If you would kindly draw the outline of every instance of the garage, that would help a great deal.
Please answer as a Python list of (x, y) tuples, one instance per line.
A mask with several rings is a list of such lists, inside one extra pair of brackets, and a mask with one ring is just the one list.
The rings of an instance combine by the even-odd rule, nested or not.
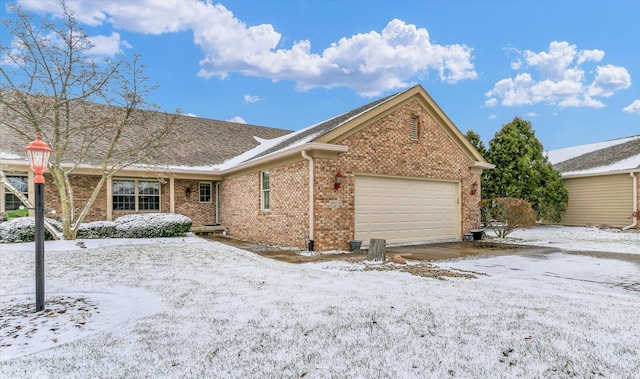
[(459, 184), (455, 182), (417, 179), (410, 178), (357, 175), (355, 190), (355, 239), (363, 241), (363, 245), (368, 245), (371, 238), (387, 239), (387, 244), (406, 244), (456, 239), (460, 239), (460, 211), (458, 201)]

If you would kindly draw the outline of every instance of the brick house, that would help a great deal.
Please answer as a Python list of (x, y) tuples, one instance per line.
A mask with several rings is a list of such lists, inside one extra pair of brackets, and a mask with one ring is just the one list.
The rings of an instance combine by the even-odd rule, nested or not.
[[(221, 225), (229, 235), (284, 246), (308, 247), (311, 240), (316, 250), (348, 249), (350, 240), (359, 239), (366, 246), (370, 238), (385, 238), (390, 245), (461, 239), (464, 233), (479, 226), (480, 177), (483, 170), (492, 168), (469, 142), (420, 85), (407, 90), (375, 101), (326, 121), (295, 132), (271, 128), (181, 116), (180, 133), (189, 139), (179, 139), (179, 149), (154, 160), (155, 170), (141, 165), (124, 169), (107, 183), (86, 221), (111, 220), (123, 214), (139, 212), (167, 212), (183, 214), (193, 219), (195, 225)], [(5, 130), (0, 144), (0, 167), (26, 194), (33, 195), (22, 147), (27, 144)], [(77, 189), (76, 198), (86, 197), (97, 178), (90, 173), (96, 169), (88, 157), (85, 165), (77, 169), (71, 179)], [(17, 206), (11, 195), (0, 186), (0, 213)], [(45, 191), (46, 207), (57, 208), (56, 190), (49, 185)]]

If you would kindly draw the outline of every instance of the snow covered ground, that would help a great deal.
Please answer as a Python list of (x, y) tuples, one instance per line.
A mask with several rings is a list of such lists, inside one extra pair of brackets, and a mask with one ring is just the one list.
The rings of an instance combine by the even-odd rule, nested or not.
[(86, 240), (84, 249), (72, 242), (56, 241), (46, 242), (46, 311), (35, 314), (33, 244), (0, 244), (0, 378), (174, 377), (236, 378), (241, 377), (369, 378), (462, 377), (635, 377), (640, 371), (640, 324), (635, 322), (640, 294), (640, 266), (629, 261), (571, 254), (567, 251), (585, 249), (640, 254), (640, 233), (623, 233), (587, 228), (539, 227), (513, 234), (509, 240), (555, 248), (550, 254), (528, 249), (526, 254), (463, 259), (437, 262), (438, 268), (473, 271), (476, 278), (430, 279), (398, 271), (366, 271), (366, 263), (327, 262), (298, 265), (284, 263), (196, 237), (149, 240)]

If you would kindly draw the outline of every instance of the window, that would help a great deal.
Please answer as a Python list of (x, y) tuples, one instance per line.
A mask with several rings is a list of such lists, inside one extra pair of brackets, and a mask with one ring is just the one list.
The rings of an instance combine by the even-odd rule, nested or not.
[(410, 136), (411, 140), (418, 140), (419, 122), (419, 120), (417, 116), (413, 116), (411, 117), (410, 126)]
[(122, 211), (160, 211), (160, 183), (157, 181), (151, 181), (130, 179), (128, 180), (113, 180), (113, 210)]
[(200, 182), (199, 185), (199, 198), (201, 203), (211, 203), (212, 201), (212, 183), (210, 182)]
[[(4, 211), (6, 212), (16, 210), (23, 205), (22, 203), (16, 195), (10, 192), (9, 188), (7, 186), (3, 186), (4, 188)], [(6, 178), (12, 186), (20, 192), (26, 197), (28, 197), (28, 176), (7, 176)]]
[(261, 210), (265, 211), (270, 209), (270, 182), (269, 171), (262, 171), (261, 174)]

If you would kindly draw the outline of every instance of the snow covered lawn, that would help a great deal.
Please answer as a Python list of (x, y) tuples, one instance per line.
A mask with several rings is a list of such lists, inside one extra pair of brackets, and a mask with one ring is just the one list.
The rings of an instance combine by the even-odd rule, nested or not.
[[(295, 265), (272, 260), (238, 249), (194, 237), (148, 240), (86, 240), (84, 249), (70, 242), (51, 241), (46, 244), (46, 270), (47, 312), (34, 313), (33, 244), (0, 244), (0, 378), (42, 377), (183, 377), (242, 378), (289, 377), (409, 378), (422, 377), (634, 377), (640, 370), (640, 323), (636, 323), (639, 297), (640, 269), (635, 263), (562, 253), (561, 249), (573, 246), (569, 238), (554, 245), (535, 235), (541, 245), (558, 247), (557, 253), (485, 257), (436, 263), (439, 267), (482, 272), (474, 278), (429, 279), (397, 271), (365, 271), (363, 263), (330, 262)], [(623, 238), (608, 241), (612, 246), (625, 245), (637, 253), (640, 240), (627, 244)], [(524, 231), (519, 237), (521, 243), (527, 238)]]

